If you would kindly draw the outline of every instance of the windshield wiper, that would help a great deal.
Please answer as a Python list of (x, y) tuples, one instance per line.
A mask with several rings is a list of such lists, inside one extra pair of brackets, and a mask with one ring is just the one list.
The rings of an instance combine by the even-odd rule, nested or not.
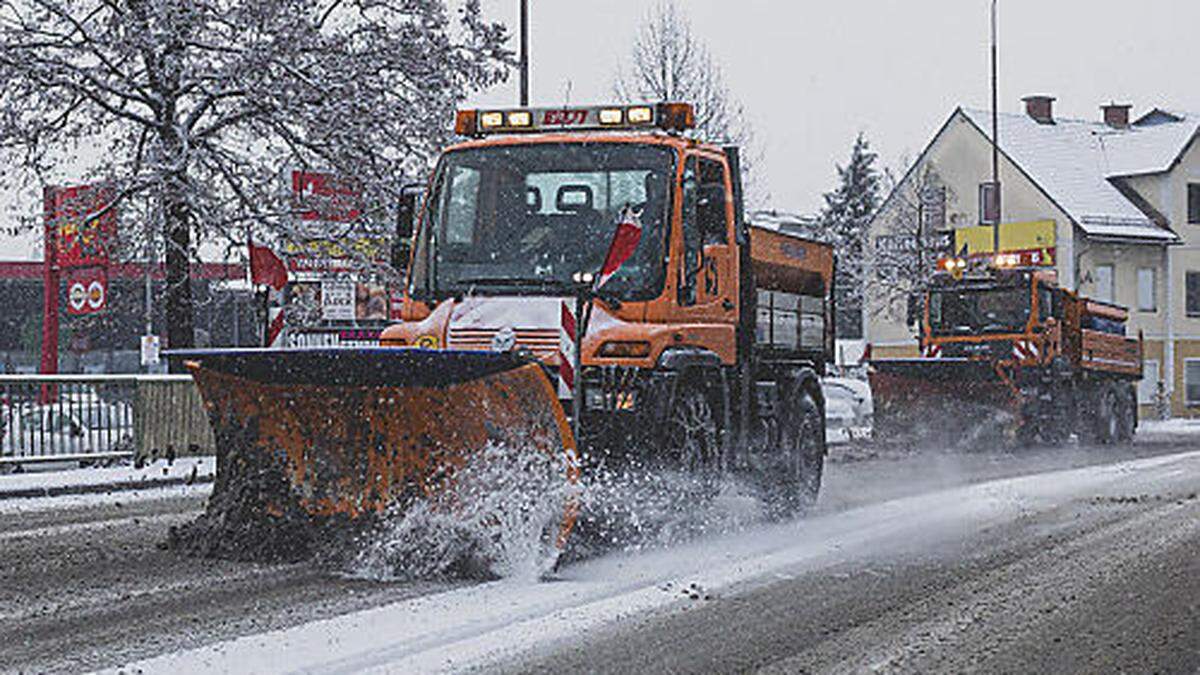
[(457, 284), (471, 286), (504, 286), (550, 288), (563, 288), (567, 286), (566, 282), (555, 278), (505, 277), (476, 277), (456, 280)]

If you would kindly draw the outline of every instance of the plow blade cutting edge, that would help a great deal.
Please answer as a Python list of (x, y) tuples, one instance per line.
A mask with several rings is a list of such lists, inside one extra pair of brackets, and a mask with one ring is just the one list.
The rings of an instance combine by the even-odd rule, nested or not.
[(874, 400), (876, 437), (935, 442), (956, 445), (977, 440), (985, 434), (1012, 435), (1019, 423), (1020, 402), (1009, 383), (1002, 379), (990, 362), (965, 359), (881, 359), (870, 362), (870, 383)]
[[(515, 452), (544, 454), (566, 482), (574, 483), (578, 476), (575, 442), (559, 401), (541, 366), (514, 354), (384, 348), (341, 349), (180, 351), (170, 356), (182, 359), (193, 374), (213, 428), (218, 456), (218, 472), (209, 510), (221, 504), (223, 529), (271, 528), (273, 521), (301, 519), (309, 523), (362, 519), (388, 511), (403, 510), (424, 499), (452, 505), (455, 475), (488, 447), (503, 446)], [(565, 502), (557, 540), (560, 549), (574, 524), (575, 505)]]

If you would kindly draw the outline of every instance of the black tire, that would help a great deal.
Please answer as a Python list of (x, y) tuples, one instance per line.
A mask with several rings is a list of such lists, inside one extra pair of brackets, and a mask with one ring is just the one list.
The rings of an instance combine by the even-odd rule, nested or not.
[(779, 461), (772, 463), (773, 468), (766, 469), (771, 473), (762, 477), (765, 504), (768, 516), (773, 519), (783, 519), (804, 513), (815, 504), (821, 487), (826, 449), (826, 439), (823, 412), (808, 392), (799, 392), (788, 407), (780, 428), (781, 442), (778, 451)]
[(722, 476), (722, 470), (719, 423), (715, 401), (701, 376), (684, 377), (679, 384), (665, 426), (665, 449), (672, 462), (684, 472), (695, 479), (697, 486), (706, 493), (712, 493), (719, 489)]
[(1121, 401), (1117, 389), (1111, 386), (1102, 385), (1095, 394), (1094, 415), (1093, 419), (1082, 421), (1085, 427), (1091, 427), (1090, 440), (1100, 445), (1109, 445), (1115, 443), (1119, 433)]
[(1136, 391), (1129, 385), (1114, 385), (1113, 387), (1118, 403), (1116, 410), (1116, 432), (1112, 442), (1121, 445), (1127, 445), (1133, 442), (1136, 424)]
[(1059, 447), (1066, 444), (1070, 437), (1071, 429), (1071, 412), (1068, 400), (1068, 392), (1062, 388), (1057, 387), (1049, 391), (1049, 396), (1041, 396), (1038, 392), (1034, 392), (1035, 400), (1029, 402), (1023, 412), (1024, 421), (1017, 435), (1018, 443), (1024, 447), (1042, 446)]

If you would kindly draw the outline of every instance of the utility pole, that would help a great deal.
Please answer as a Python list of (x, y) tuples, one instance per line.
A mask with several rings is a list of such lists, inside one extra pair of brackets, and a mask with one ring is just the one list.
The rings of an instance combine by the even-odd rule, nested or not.
[(529, 72), (528, 39), (529, 30), (528, 21), (528, 0), (520, 0), (520, 61), (519, 65), (520, 79), (519, 105), (524, 107), (529, 105)]
[(991, 77), (992, 113), (992, 185), (995, 213), (995, 221), (993, 225), (993, 255), (998, 255), (1000, 251), (1000, 224), (1002, 220), (1001, 213), (1001, 192), (999, 172), (998, 88), (997, 0), (992, 0), (991, 5)]

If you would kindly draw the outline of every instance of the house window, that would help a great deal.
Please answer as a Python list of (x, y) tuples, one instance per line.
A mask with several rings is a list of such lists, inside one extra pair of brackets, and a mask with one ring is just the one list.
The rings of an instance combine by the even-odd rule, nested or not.
[(1105, 302), (1113, 302), (1114, 292), (1114, 286), (1113, 279), (1114, 271), (1112, 265), (1101, 265), (1096, 267), (1094, 276), (1095, 284), (1094, 299)]
[(1190, 271), (1186, 273), (1186, 313), (1188, 317), (1200, 318), (1200, 272), (1192, 272)]
[(1139, 310), (1150, 312), (1156, 311), (1156, 270), (1153, 268), (1139, 268), (1137, 275), (1138, 285), (1137, 289), (1138, 295), (1137, 305)]
[(1191, 224), (1200, 224), (1200, 184), (1193, 183), (1188, 185), (1188, 222)]
[(990, 182), (980, 184), (979, 189), (979, 213), (980, 217), (979, 222), (984, 225), (995, 225), (999, 223), (1000, 213), (1000, 187), (998, 183)]
[(1143, 376), (1141, 380), (1138, 384), (1138, 402), (1141, 404), (1155, 404), (1160, 377), (1159, 364), (1157, 360), (1147, 359), (1143, 361)]
[(922, 235), (926, 237), (933, 233), (944, 230), (946, 226), (946, 188), (942, 187), (928, 186), (921, 193), (921, 219)]
[(1194, 359), (1189, 359), (1185, 361), (1185, 385), (1186, 403), (1190, 406), (1195, 406), (1200, 405), (1200, 360)]

